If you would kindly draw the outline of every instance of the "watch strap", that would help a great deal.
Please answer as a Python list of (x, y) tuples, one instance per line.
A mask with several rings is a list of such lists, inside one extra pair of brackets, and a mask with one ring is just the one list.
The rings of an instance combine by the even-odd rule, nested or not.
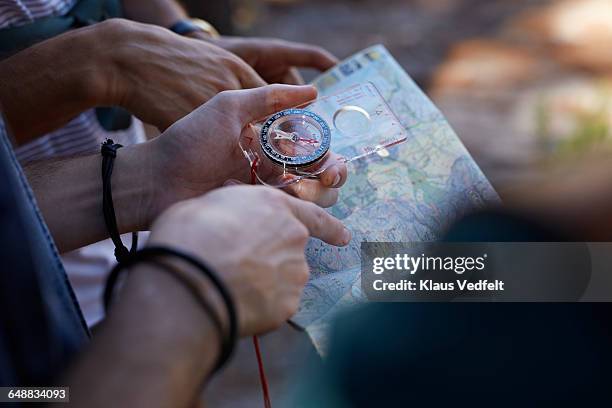
[(203, 20), (199, 19), (185, 19), (179, 21), (172, 25), (169, 29), (177, 34), (184, 36), (197, 31), (203, 32), (209, 35), (213, 38), (216, 38), (220, 36), (217, 30), (209, 23)]

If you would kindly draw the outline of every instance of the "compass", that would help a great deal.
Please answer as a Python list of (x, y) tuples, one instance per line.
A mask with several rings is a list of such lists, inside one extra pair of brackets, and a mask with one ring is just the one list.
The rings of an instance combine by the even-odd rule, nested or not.
[(260, 141), (263, 152), (271, 161), (278, 165), (296, 167), (304, 167), (314, 164), (323, 158), (330, 148), (331, 138), (330, 128), (326, 121), (315, 113), (302, 109), (288, 109), (271, 116), (263, 125), (260, 135)]

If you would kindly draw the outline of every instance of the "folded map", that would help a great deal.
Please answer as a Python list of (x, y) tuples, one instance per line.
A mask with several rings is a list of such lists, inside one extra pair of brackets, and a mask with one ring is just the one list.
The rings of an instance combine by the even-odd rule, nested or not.
[(416, 242), (436, 240), (449, 224), (465, 213), (498, 201), (498, 196), (444, 117), (383, 46), (378, 45), (359, 52), (312, 81), (321, 96), (330, 95), (359, 83), (372, 82), (381, 93), (408, 133), (408, 141), (361, 160), (349, 164), (349, 180), (341, 190), (339, 202), (329, 210), (352, 231), (353, 240), (347, 248), (337, 248), (312, 239), (305, 250), (311, 270), (311, 278), (305, 289), (300, 309), (291, 321), (307, 331), (318, 351), (324, 355), (329, 324), (338, 311), (366, 300), (361, 291), (360, 276), (360, 242), (366, 241)]

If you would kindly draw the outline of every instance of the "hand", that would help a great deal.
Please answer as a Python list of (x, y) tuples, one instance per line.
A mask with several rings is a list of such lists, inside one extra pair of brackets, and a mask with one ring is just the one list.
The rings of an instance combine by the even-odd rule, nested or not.
[(122, 106), (145, 122), (152, 124), (163, 130), (221, 91), (262, 86), (266, 84), (251, 67), (235, 55), (209, 43), (179, 36), (163, 28), (116, 19), (95, 25), (96, 29), (92, 40), (102, 44), (98, 52), (103, 54), (103, 59), (111, 62), (106, 81), (108, 85), (107, 98), (110, 103)]
[(332, 68), (339, 60), (325, 50), (319, 47), (311, 45), (275, 39), (263, 38), (222, 37), (215, 40), (207, 36), (202, 38), (224, 49), (232, 52), (241, 58), (257, 71), (262, 78), (269, 83), (303, 84), (304, 82), (296, 67), (307, 68), (312, 68), (322, 71)]
[[(152, 153), (151, 161), (156, 164), (156, 173), (153, 177), (157, 182), (159, 208), (163, 209), (176, 201), (194, 197), (223, 185), (227, 180), (235, 179), (245, 183), (250, 183), (250, 169), (248, 163), (239, 147), (238, 140), (244, 128), (252, 121), (266, 116), (283, 109), (303, 103), (316, 97), (316, 89), (310, 86), (271, 85), (251, 90), (231, 91), (223, 92), (169, 128), (166, 132), (150, 142)], [(346, 165), (338, 163), (328, 168), (316, 179), (303, 180), (289, 187), (289, 192), (303, 199), (325, 206), (333, 205), (337, 200), (339, 187), (345, 182), (347, 175)]]
[(200, 257), (210, 264), (223, 279), (229, 288), (237, 305), (241, 335), (257, 334), (274, 329), (291, 317), (297, 310), (302, 290), (309, 277), (309, 269), (305, 259), (304, 249), (310, 235), (333, 245), (344, 246), (350, 241), (350, 234), (339, 221), (317, 206), (290, 196), (270, 187), (256, 186), (237, 186), (218, 189), (201, 197), (185, 201), (172, 206), (154, 222), (149, 245), (166, 245), (182, 249)]

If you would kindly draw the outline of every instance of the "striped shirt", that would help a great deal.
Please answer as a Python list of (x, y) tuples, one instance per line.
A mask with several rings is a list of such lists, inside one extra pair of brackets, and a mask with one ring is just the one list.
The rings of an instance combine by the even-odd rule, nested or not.
[(63, 15), (69, 11), (75, 4), (77, 0), (0, 0), (0, 28), (4, 28), (20, 26), (30, 23), (42, 17)]
[[(122, 131), (108, 132), (99, 124), (94, 110), (90, 110), (79, 115), (62, 128), (45, 135), (25, 145), (15, 149), (16, 155), (22, 164), (41, 159), (91, 153), (98, 151), (101, 142), (109, 136), (117, 142), (126, 145), (144, 141), (144, 132), (140, 123), (134, 120), (131, 127)], [(0, 30), (4, 28), (22, 26), (44, 17), (62, 15), (68, 12), (78, 0), (0, 0)]]

